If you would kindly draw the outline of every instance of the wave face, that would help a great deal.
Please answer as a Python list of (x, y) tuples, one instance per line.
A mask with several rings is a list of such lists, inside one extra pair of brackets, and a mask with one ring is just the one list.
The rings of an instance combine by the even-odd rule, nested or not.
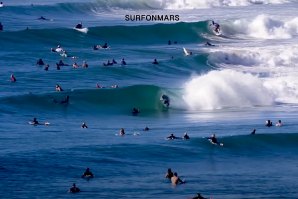
[[(129, 114), (133, 107), (139, 108), (145, 114), (164, 111), (165, 107), (160, 99), (161, 95), (167, 93), (166, 89), (163, 89), (156, 86), (144, 85), (137, 85), (128, 87), (111, 89), (107, 88), (95, 89), (81, 89), (70, 91), (66, 91), (62, 93), (28, 94), (2, 98), (0, 101), (8, 106), (17, 107), (24, 109), (39, 109), (51, 111), (60, 111), (66, 107), (71, 110), (87, 112), (94, 112), (101, 110), (102, 114), (122, 113)], [(65, 99), (68, 94), (70, 99), (69, 104), (60, 104)]]

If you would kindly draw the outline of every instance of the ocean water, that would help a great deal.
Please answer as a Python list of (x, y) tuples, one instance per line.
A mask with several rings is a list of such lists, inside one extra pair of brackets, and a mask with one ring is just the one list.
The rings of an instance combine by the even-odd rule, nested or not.
[[(82, 1), (60, 0), (11, 0), (3, 2), (5, 6), (0, 8), (0, 21), (4, 27), (0, 35), (0, 198), (174, 198), (191, 198), (199, 191), (204, 197), (216, 199), (298, 198), (298, 126), (297, 122), (298, 110), (298, 16), (297, 12), (298, 0), (232, 0), (228, 1), (216, 0), (112, 0)], [(179, 21), (125, 21), (125, 15), (179, 15)], [(173, 186), (164, 176), (169, 167), (187, 182), (181, 185)], [(74, 58), (64, 57), (50, 50), (60, 44)], [(210, 26), (211, 19), (220, 24), (222, 35), (216, 36)], [(185, 131), (189, 134), (190, 140), (165, 140), (172, 133), (180, 138)], [(96, 177), (88, 181), (80, 177), (88, 166)], [(216, 134), (223, 147), (210, 144), (207, 139), (212, 133)], [(284, 123), (282, 127), (265, 127), (265, 120), (270, 120), (275, 124), (279, 119)], [(77, 31), (72, 28), (80, 22), (89, 29), (87, 33)], [(83, 191), (76, 194), (67, 193), (73, 182)], [(50, 122), (48, 126), (42, 125), (34, 126), (28, 124), (35, 116), (39, 122)], [(169, 108), (165, 107), (160, 99), (164, 93), (171, 99)], [(110, 49), (93, 50), (93, 45), (109, 43)], [(46, 72), (43, 66), (37, 66), (36, 62), (41, 57), (50, 67)], [(83, 61), (87, 61), (89, 68), (71, 68), (74, 62), (82, 65)], [(119, 63), (112, 66), (102, 65), (113, 58)], [(70, 65), (56, 69), (56, 63), (60, 60)], [(130, 113), (135, 106), (141, 111), (136, 117)], [(120, 128), (125, 128), (126, 136), (117, 136)], [(192, 52), (191, 56), (184, 56), (183, 47)], [(70, 99), (69, 104), (59, 104), (68, 95)], [(61, 92), (55, 91), (56, 83), (65, 90)], [(9, 81), (12, 73), (17, 78), (16, 82)], [(122, 67), (120, 62), (123, 57), (128, 64)], [(80, 127), (84, 121), (88, 126), (87, 130)], [(41, 15), (50, 20), (37, 20)], [(159, 65), (151, 64), (156, 57)], [(207, 41), (215, 46), (204, 46)], [(97, 82), (105, 88), (96, 88)], [(142, 131), (147, 125), (150, 131)], [(249, 134), (255, 128), (256, 135)]]

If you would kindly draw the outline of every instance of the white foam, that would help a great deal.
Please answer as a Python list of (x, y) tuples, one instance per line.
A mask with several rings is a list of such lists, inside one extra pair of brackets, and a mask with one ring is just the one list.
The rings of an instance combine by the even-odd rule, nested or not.
[(185, 93), (183, 98), (190, 110), (206, 110), (219, 109), (227, 107), (248, 107), (260, 105), (272, 105), (274, 102), (274, 98), (270, 91), (264, 86), (262, 81), (258, 78), (252, 75), (239, 72), (229, 69), (218, 71), (212, 71), (206, 74), (200, 76), (194, 77), (188, 82), (185, 85)]
[(262, 14), (263, 15), (259, 15), (252, 19), (239, 19), (234, 21), (230, 24), (225, 24), (222, 28), (226, 34), (235, 35), (240, 34), (244, 34), (250, 37), (261, 39), (288, 39), (298, 34), (298, 17), (294, 18), (290, 20), (277, 18), (275, 17)]
[(170, 9), (196, 9), (205, 8), (216, 7), (237, 6), (247, 6), (257, 4), (279, 4), (289, 2), (286, 0), (160, 0), (161, 4), (164, 5), (165, 8)]

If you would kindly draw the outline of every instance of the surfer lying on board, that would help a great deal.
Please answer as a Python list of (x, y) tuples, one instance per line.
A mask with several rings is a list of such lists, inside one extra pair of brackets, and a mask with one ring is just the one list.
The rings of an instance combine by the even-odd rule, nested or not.
[(179, 138), (173, 135), (175, 134), (172, 134), (166, 138), (170, 140), (177, 139)]
[(50, 20), (42, 16), (37, 19), (39, 20)]
[(211, 140), (212, 143), (216, 144), (220, 144), (217, 139), (215, 135), (216, 134), (212, 134), (212, 136), (207, 138), (207, 139)]
[(95, 45), (93, 46), (93, 50), (99, 50), (100, 48), (105, 49), (109, 48), (108, 44), (106, 43), (103, 45)]
[(205, 44), (205, 46), (216, 46), (207, 41)]

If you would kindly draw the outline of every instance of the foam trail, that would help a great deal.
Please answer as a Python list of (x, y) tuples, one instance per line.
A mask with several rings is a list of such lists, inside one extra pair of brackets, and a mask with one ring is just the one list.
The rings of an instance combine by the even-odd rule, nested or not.
[(190, 110), (207, 110), (220, 109), (226, 107), (250, 107), (260, 105), (272, 105), (274, 102), (274, 98), (271, 92), (267, 88), (263, 86), (263, 82), (259, 79), (251, 74), (247, 74), (228, 69), (218, 71), (212, 71), (204, 75), (199, 76), (195, 77), (185, 84), (185, 93), (183, 97), (184, 101), (188, 106)]

